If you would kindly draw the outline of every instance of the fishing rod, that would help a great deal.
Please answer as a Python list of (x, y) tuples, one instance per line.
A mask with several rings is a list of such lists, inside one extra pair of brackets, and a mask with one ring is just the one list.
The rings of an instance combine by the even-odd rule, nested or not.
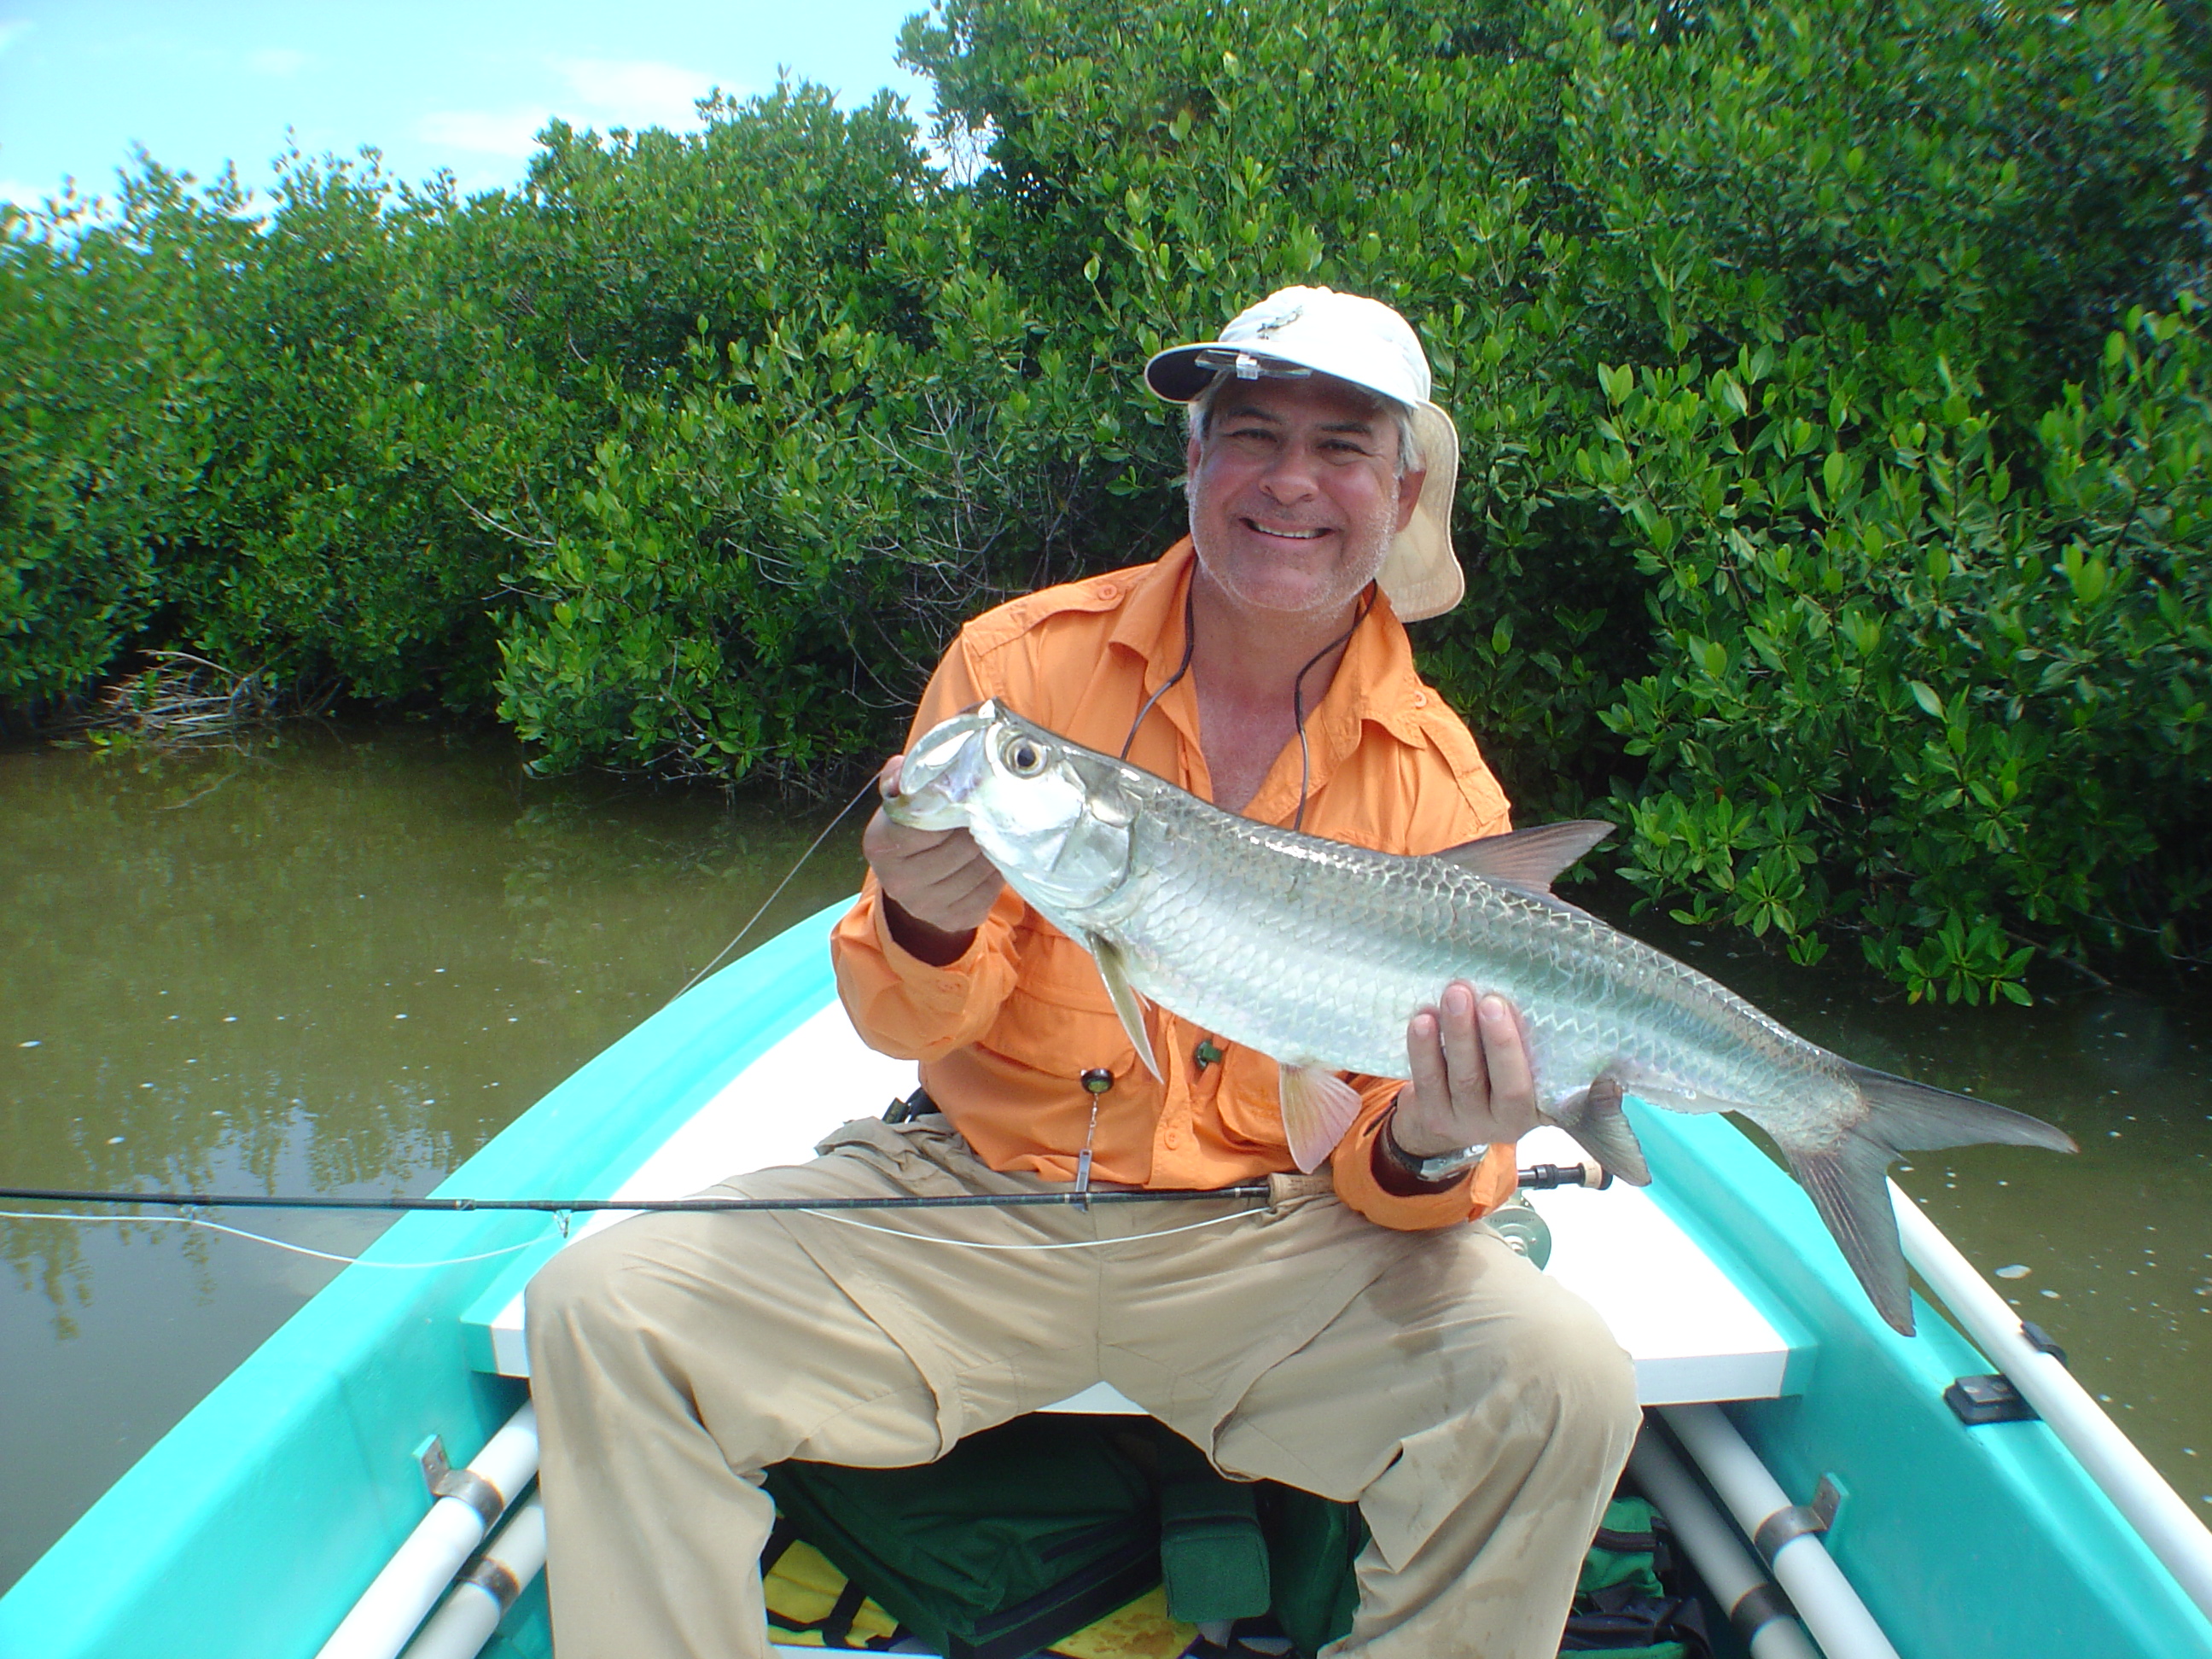
[[(1238, 1199), (1267, 1200), (1276, 1195), (1273, 1183), (1259, 1181), (1208, 1189), (1082, 1188), (1029, 1193), (813, 1198), (689, 1197), (674, 1199), (590, 1198), (364, 1197), (156, 1193), (0, 1187), (0, 1200), (109, 1205), (148, 1204), (171, 1207), (307, 1209), (459, 1213), (513, 1212), (554, 1213), (782, 1212), (1059, 1206)], [(1568, 1185), (1599, 1188), (1611, 1185), (1612, 1175), (1593, 1163), (1562, 1165), (1542, 1163), (1519, 1170), (1517, 1185), (1522, 1189), (1548, 1190)]]

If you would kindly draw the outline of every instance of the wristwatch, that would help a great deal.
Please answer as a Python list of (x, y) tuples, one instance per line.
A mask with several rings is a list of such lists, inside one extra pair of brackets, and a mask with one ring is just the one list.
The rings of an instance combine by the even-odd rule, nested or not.
[(1416, 1158), (1401, 1147), (1393, 1134), (1395, 1109), (1395, 1103), (1389, 1117), (1385, 1119), (1381, 1135), (1382, 1147), (1390, 1162), (1414, 1181), (1429, 1185), (1441, 1185), (1455, 1180), (1480, 1161), (1488, 1153), (1488, 1144), (1483, 1143), (1425, 1158)]

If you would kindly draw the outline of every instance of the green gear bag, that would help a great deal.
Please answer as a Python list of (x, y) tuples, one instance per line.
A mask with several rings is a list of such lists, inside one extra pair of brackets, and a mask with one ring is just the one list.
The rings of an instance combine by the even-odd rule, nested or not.
[[(1358, 1601), (1354, 1565), (1368, 1538), (1358, 1509), (1281, 1485), (1228, 1481), (1188, 1442), (1150, 1418), (1048, 1413), (1022, 1417), (967, 1439), (935, 1464), (880, 1470), (793, 1462), (770, 1468), (764, 1479), (787, 1530), (812, 1547), (910, 1634), (951, 1659), (1023, 1659), (1101, 1619), (1166, 1580), (1169, 1616), (1188, 1624), (1265, 1615), (1308, 1658), (1350, 1630)], [(1638, 1498), (1615, 1498), (1583, 1563), (1561, 1652), (1605, 1659), (1705, 1659), (1711, 1650), (1695, 1601), (1668, 1592), (1663, 1547), (1652, 1505)]]
[(1664, 1576), (1671, 1565), (1656, 1510), (1644, 1498), (1617, 1496), (1608, 1505), (1578, 1576), (1577, 1593), (1563, 1636), (1560, 1653), (1581, 1659), (1708, 1659), (1711, 1650), (1700, 1607), (1692, 1596), (1671, 1594)]
[(963, 1441), (937, 1463), (905, 1468), (860, 1469), (817, 1463), (787, 1462), (767, 1470), (765, 1486), (795, 1531), (915, 1634), (951, 1659), (1020, 1659), (1123, 1605), (1160, 1581), (1158, 1499), (1138, 1462), (1113, 1444), (1111, 1431), (1091, 1418), (1029, 1416)]
[(1008, 1659), (1042, 1650), (1165, 1581), (1169, 1616), (1188, 1624), (1274, 1614), (1301, 1650), (1310, 1654), (1348, 1627), (1357, 1596), (1350, 1566), (1366, 1535), (1355, 1510), (1268, 1483), (1230, 1482), (1189, 1443), (1149, 1418), (1050, 1413), (1021, 1418), (965, 1440), (936, 1464), (869, 1470), (793, 1462), (769, 1468), (764, 1480), (787, 1528), (817, 1551), (912, 1633), (954, 1659)]

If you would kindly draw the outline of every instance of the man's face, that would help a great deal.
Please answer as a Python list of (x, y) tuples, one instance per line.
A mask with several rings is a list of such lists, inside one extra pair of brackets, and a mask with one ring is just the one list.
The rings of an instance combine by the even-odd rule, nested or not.
[(1318, 376), (1301, 380), (1267, 379), (1231, 384), (1217, 397), (1204, 442), (1193, 439), (1188, 449), (1190, 528), (1202, 572), (1241, 609), (1334, 616), (1346, 609), (1374, 577), (1396, 532), (1410, 520), (1425, 474), (1395, 475), (1400, 439), (1397, 420), (1368, 395), (1340, 381)]

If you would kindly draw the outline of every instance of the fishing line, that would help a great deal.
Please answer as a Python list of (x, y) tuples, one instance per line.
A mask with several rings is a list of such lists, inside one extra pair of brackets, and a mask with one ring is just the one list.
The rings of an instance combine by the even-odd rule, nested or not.
[(669, 1006), (702, 981), (739, 945), (838, 824), (877, 787), (872, 777), (817, 836), (791, 867), (789, 871), (732, 940), (675, 994), (664, 1006)]
[(418, 1270), (468, 1264), (510, 1255), (535, 1247), (541, 1241), (536, 1238), (520, 1244), (468, 1255), (424, 1261), (372, 1261), (318, 1249), (198, 1218), (186, 1217), (154, 1218), (92, 1215), (60, 1212), (0, 1211), (0, 1218), (57, 1220), (112, 1224), (135, 1221), (149, 1225), (180, 1224), (204, 1228), (296, 1254), (343, 1264), (372, 1268)]
[[(391, 1261), (339, 1255), (197, 1217), (146, 1218), (58, 1212), (0, 1211), (0, 1218), (58, 1220), (94, 1224), (118, 1224), (135, 1221), (150, 1226), (177, 1224), (202, 1228), (301, 1255), (348, 1266), (390, 1270), (428, 1270), (474, 1263), (515, 1254), (542, 1244), (543, 1236), (517, 1244), (471, 1255), (427, 1261)], [(879, 1226), (823, 1209), (820, 1200), (780, 1206), (827, 1220), (902, 1239), (993, 1251), (1043, 1251), (1101, 1248), (1164, 1237), (1235, 1220), (1258, 1212), (1249, 1207), (1196, 1223), (1122, 1237), (1039, 1243), (995, 1243), (944, 1237)], [(1243, 1189), (1228, 1188), (1205, 1196), (1265, 1195), (1265, 1188)], [(1095, 1200), (1114, 1195), (1094, 1192), (1088, 1195)]]

